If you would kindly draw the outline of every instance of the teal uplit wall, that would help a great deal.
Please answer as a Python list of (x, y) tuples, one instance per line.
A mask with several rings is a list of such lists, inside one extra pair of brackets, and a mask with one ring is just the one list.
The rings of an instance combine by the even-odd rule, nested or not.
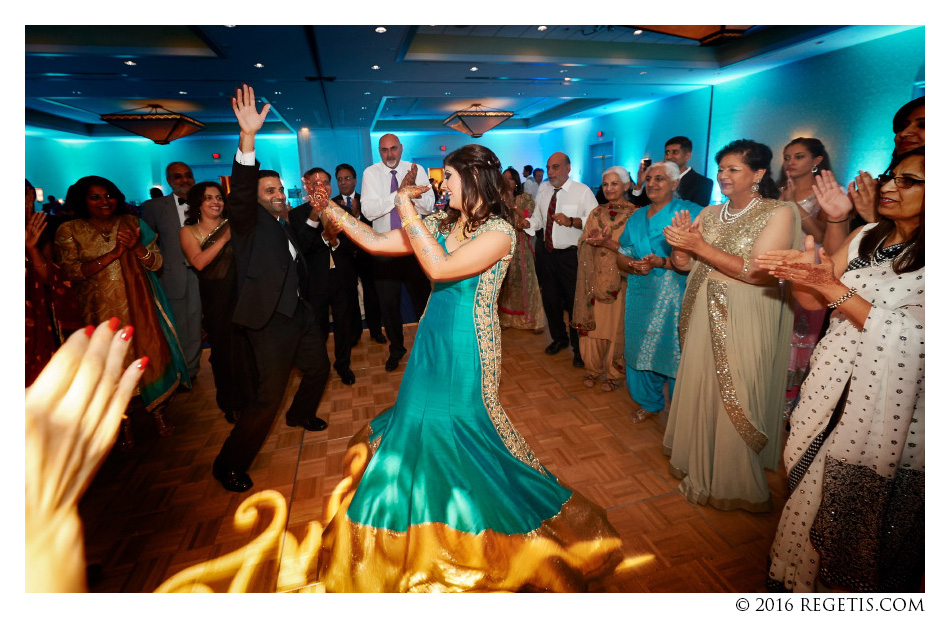
[[(143, 138), (129, 137), (92, 139), (61, 132), (27, 127), (25, 142), (25, 175), (34, 185), (43, 189), (46, 196), (52, 194), (62, 199), (70, 185), (83, 176), (98, 175), (112, 180), (126, 196), (128, 200), (140, 203), (148, 198), (151, 186), (159, 185), (167, 195), (170, 191), (163, 178), (166, 164), (180, 159), (192, 166), (197, 180), (217, 180), (218, 175), (228, 175), (237, 146), (237, 136), (204, 138), (197, 135), (175, 141), (167, 145), (157, 145)], [(256, 144), (256, 154), (264, 168), (276, 169), (284, 178), (294, 179), (299, 176), (296, 137), (289, 135), (258, 137)], [(221, 155), (219, 160), (212, 159), (212, 152)]]
[[(714, 87), (710, 141), (712, 154), (736, 138), (749, 138), (769, 145), (773, 151), (773, 178), (781, 171), (780, 163), (782, 149), (792, 139), (800, 136), (821, 138), (829, 153), (837, 180), (843, 185), (863, 169), (875, 175), (884, 171), (893, 149), (892, 119), (895, 112), (914, 97), (915, 83), (924, 79), (924, 28), (920, 27), (725, 83)], [(710, 157), (706, 176), (715, 174), (715, 162)], [(719, 195), (717, 186), (713, 198)]]

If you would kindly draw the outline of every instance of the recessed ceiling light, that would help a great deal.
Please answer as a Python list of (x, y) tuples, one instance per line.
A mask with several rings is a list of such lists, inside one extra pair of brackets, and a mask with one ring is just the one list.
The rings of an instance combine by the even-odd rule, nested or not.
[(449, 91), (445, 91), (444, 94), (447, 95), (451, 95), (451, 92)]
[(297, 122), (301, 121), (301, 119), (297, 118), (296, 120)]
[(226, 25), (225, 27), (229, 28), (233, 28), (237, 26), (235, 25)]
[(636, 35), (640, 35), (644, 32), (643, 31), (638, 29), (639, 30), (635, 30), (633, 34)]
[(537, 30), (542, 32), (547, 30), (547, 26), (543, 25), (537, 27)]
[(367, 108), (366, 106), (362, 106), (361, 108), (362, 110), (366, 110)]
[(378, 65), (375, 65), (371, 66), (371, 69), (375, 70), (379, 70), (380, 68), (380, 66)]
[(558, 72), (562, 73), (566, 73), (567, 71), (567, 69), (562, 69)]
[(253, 65), (255, 66), (254, 67), (258, 68), (262, 68), (265, 66), (261, 63), (257, 63)]
[(286, 109), (290, 110), (293, 110), (293, 107), (289, 107)]
[(479, 70), (477, 66), (474, 66), (469, 69), (469, 70), (473, 72)]
[(136, 66), (137, 63), (131, 60), (128, 60), (124, 62), (125, 65), (132, 66)]
[(369, 95), (372, 93), (368, 91), (367, 91), (363, 93), (365, 94), (363, 95)]
[(376, 32), (381, 34), (387, 32), (387, 29), (384, 27), (380, 26), (375, 29), (375, 33)]
[(640, 71), (639, 73), (640, 75), (644, 75), (647, 74), (647, 71)]
[(275, 91), (274, 93), (275, 95), (279, 95), (283, 93), (280, 91)]
[(188, 94), (187, 91), (179, 91), (179, 94), (182, 95), (186, 95)]

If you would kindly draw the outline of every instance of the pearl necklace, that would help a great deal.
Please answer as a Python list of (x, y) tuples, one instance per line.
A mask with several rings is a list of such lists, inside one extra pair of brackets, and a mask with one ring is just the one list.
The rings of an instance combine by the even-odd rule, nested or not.
[(728, 212), (729, 206), (731, 204), (731, 200), (724, 205), (720, 212), (720, 219), (723, 224), (728, 224), (735, 221), (757, 204), (760, 200), (757, 196), (749, 202), (749, 204), (737, 213), (732, 213)]

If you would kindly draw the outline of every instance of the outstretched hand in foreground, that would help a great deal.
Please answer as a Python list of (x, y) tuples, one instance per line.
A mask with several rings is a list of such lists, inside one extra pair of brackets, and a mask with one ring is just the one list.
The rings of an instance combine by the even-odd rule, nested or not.
[(97, 326), (75, 332), (55, 354), (25, 395), (25, 470), (26, 591), (31, 592), (73, 592), (86, 590), (82, 531), (77, 508), (78, 501), (114, 442), (130, 399), (148, 361), (146, 356), (126, 368), (122, 367), (132, 336), (132, 326), (118, 330), (118, 319), (113, 318)]

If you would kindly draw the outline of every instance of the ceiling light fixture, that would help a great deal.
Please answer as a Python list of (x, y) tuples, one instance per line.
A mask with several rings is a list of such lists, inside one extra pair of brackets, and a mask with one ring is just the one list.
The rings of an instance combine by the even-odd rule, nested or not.
[(182, 95), (186, 95), (188, 94), (187, 91), (179, 91), (179, 94)]
[(363, 93), (365, 94), (363, 95), (369, 95), (372, 93), (368, 91), (367, 91)]
[[(204, 124), (183, 114), (171, 111), (157, 104), (149, 105), (126, 112), (101, 115), (100, 119), (113, 125), (130, 132), (147, 138), (158, 144), (168, 144), (173, 141), (191, 134), (204, 128)], [(135, 110), (151, 110), (142, 114)]]
[(375, 29), (375, 33), (376, 32), (381, 34), (387, 32), (387, 29), (384, 27), (380, 26)]
[(476, 71), (477, 71), (480, 69), (476, 66), (472, 66), (469, 70), (473, 72)]
[(371, 68), (373, 70), (379, 70), (380, 68), (380, 66), (378, 65), (372, 65)]
[(643, 30), (639, 30), (639, 29), (633, 32), (634, 35), (641, 35), (643, 32)]
[(476, 138), (480, 137), (487, 132), (513, 116), (514, 112), (494, 109), (478, 104), (474, 104), (468, 108), (455, 112), (443, 121), (443, 125)]
[(537, 30), (542, 32), (547, 30), (547, 26), (543, 25), (537, 27)]
[(261, 63), (255, 63), (253, 66), (257, 68), (262, 68), (265, 66)]
[(136, 66), (137, 63), (131, 60), (128, 60), (124, 62), (125, 65), (132, 66)]

